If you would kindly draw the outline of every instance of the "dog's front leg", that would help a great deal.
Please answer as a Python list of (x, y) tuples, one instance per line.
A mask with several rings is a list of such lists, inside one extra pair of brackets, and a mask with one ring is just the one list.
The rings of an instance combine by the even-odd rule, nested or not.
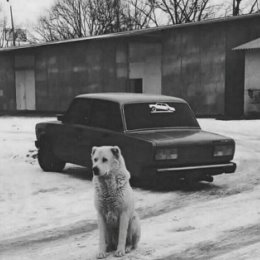
[(101, 214), (98, 214), (98, 218), (99, 236), (99, 251), (97, 257), (99, 259), (107, 257), (108, 254), (106, 252), (106, 235), (107, 229), (106, 231), (106, 226), (104, 218)]
[(124, 255), (125, 255), (125, 251), (126, 241), (127, 233), (129, 222), (129, 218), (127, 212), (123, 212), (120, 217), (119, 230), (119, 234), (117, 250), (116, 251), (115, 256), (120, 257)]

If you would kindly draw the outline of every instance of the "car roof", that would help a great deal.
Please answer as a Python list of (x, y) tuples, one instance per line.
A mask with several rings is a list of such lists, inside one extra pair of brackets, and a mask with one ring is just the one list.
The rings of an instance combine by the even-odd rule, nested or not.
[(115, 92), (113, 93), (102, 93), (82, 94), (75, 97), (78, 98), (85, 98), (104, 100), (116, 102), (122, 104), (120, 105), (132, 103), (153, 102), (169, 102), (186, 103), (183, 99), (175, 97), (163, 95), (148, 94), (138, 93), (125, 93)]

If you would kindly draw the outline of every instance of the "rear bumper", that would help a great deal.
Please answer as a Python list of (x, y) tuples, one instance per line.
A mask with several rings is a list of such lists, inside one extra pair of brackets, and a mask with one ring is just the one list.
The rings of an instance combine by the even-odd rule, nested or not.
[(177, 167), (163, 168), (159, 168), (156, 170), (158, 174), (159, 173), (183, 173), (181, 172), (189, 173), (201, 171), (206, 172), (210, 175), (210, 174), (214, 175), (224, 173), (234, 173), (236, 169), (236, 163), (230, 162), (228, 163), (217, 164), (203, 165), (189, 166)]

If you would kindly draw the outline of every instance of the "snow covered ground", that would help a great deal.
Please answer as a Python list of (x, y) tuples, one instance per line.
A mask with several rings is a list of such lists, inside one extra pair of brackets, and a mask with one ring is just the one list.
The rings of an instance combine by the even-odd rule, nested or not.
[[(259, 259), (260, 251), (260, 120), (222, 121), (211, 119), (199, 119), (200, 124), (203, 129), (226, 135), (234, 138), (236, 142), (236, 152), (234, 160), (239, 165), (235, 174), (217, 176), (212, 184), (203, 183), (191, 189), (184, 187), (177, 187), (163, 191), (135, 188), (136, 202), (137, 209), (141, 217), (142, 235), (138, 249), (126, 255), (121, 259), (178, 259), (182, 260), (201, 259), (227, 260), (238, 259)], [(98, 237), (96, 217), (93, 202), (93, 189), (90, 176), (86, 175), (86, 169), (72, 165), (68, 165), (63, 173), (47, 173), (42, 171), (37, 164), (36, 156), (37, 152), (34, 146), (34, 129), (36, 122), (47, 121), (54, 118), (26, 117), (0, 117), (0, 260), (45, 259), (56, 260), (95, 259), (98, 246)], [(114, 259), (113, 253), (106, 259)]]

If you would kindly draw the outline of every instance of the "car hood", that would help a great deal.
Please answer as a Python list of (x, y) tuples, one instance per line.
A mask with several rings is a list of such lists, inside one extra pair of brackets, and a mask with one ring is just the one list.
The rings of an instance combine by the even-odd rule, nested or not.
[(157, 146), (167, 146), (190, 145), (194, 144), (198, 145), (203, 144), (207, 144), (215, 142), (231, 141), (233, 139), (213, 133), (201, 130), (202, 129), (172, 129), (170, 130), (153, 130), (139, 131), (128, 133), (128, 135), (135, 138), (140, 139), (154, 143)]

